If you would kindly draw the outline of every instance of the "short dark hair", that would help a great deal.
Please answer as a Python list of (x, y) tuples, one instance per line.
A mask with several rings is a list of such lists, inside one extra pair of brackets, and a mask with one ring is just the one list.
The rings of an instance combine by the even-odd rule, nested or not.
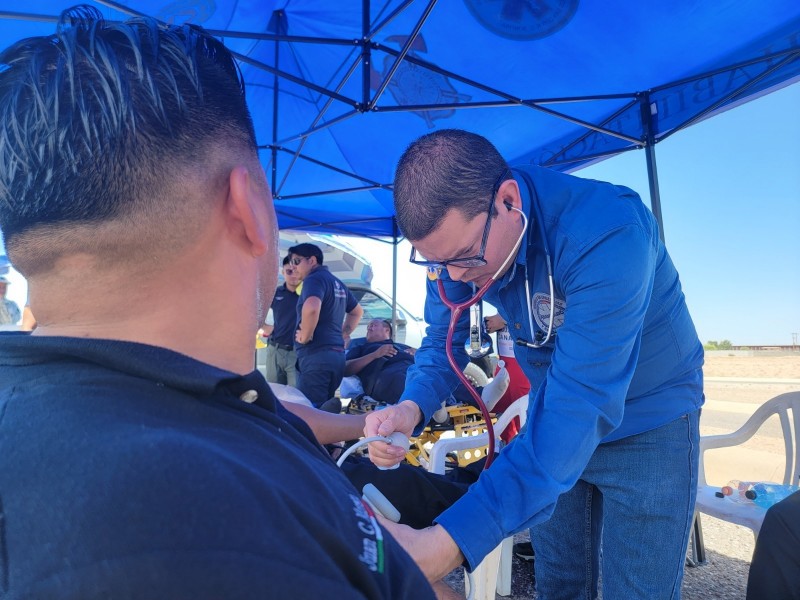
[(393, 329), (391, 321), (387, 319), (382, 319), (383, 324), (389, 329), (389, 338), (393, 340)]
[(412, 242), (424, 238), (437, 229), (447, 212), (454, 208), (460, 211), (466, 219), (470, 220), (485, 212), (493, 187), (508, 166), (496, 148), (485, 137), (469, 132), (456, 129), (443, 129), (428, 134), (413, 142), (404, 152), (397, 165), (394, 182), (394, 201), (397, 222), (402, 234)]
[(322, 265), (323, 263), (323, 251), (317, 246), (310, 243), (302, 243), (289, 248), (289, 253), (306, 258), (315, 257), (317, 260), (317, 264)]
[(291, 256), (287, 254), (282, 260), (282, 266), (285, 266), (290, 263), (291, 259)]
[[(236, 62), (222, 43), (193, 25), (171, 26), (146, 17), (122, 22), (105, 21), (98, 9), (80, 5), (62, 12), (55, 35), (23, 39), (0, 53), (0, 121), (0, 221), (10, 256), (19, 237), (28, 233), (39, 238), (27, 245), (41, 255), (35, 269), (34, 259), (17, 255), (15, 265), (30, 262), (32, 271), (51, 266), (54, 257), (42, 240), (57, 239), (63, 248), (80, 249), (82, 242), (98, 250), (100, 242), (85, 234), (79, 241), (69, 237), (78, 227), (123, 222), (120, 231), (134, 237), (138, 226), (146, 236), (159, 224), (182, 223), (191, 204), (174, 179), (180, 175), (222, 188), (223, 164), (210, 164), (212, 155), (252, 153), (257, 165), (257, 149), (252, 120), (246, 105), (243, 81)], [(184, 231), (175, 231), (168, 235), (160, 234), (165, 244), (178, 240)]]

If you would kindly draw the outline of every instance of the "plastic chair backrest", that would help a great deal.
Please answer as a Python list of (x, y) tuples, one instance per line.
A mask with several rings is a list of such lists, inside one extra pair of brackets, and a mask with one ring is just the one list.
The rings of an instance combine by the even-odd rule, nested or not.
[[(439, 439), (432, 447), (429, 454), (430, 462), (428, 469), (432, 473), (444, 474), (445, 462), (446, 455), (450, 452), (481, 447), (488, 444), (488, 433), (483, 433), (479, 435)], [(515, 417), (520, 417), (520, 427), (524, 426), (527, 416), (528, 401), (529, 395), (525, 394), (513, 403), (501, 415), (494, 425), (494, 431), (497, 439)]]
[(785, 456), (785, 467), (783, 481), (778, 483), (798, 485), (800, 478), (800, 443), (797, 438), (800, 434), (800, 391), (781, 394), (761, 405), (739, 429), (729, 434), (701, 437), (700, 442), (701, 458), (699, 466), (698, 481), (699, 485), (703, 486), (707, 485), (704, 467), (703, 452), (710, 449), (728, 447), (741, 444), (750, 439), (770, 417), (777, 414), (781, 425), (784, 440)]

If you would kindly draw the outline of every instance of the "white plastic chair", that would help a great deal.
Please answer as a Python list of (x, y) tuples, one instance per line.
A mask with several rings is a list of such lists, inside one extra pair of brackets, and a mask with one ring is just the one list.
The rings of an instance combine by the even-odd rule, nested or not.
[[(728, 434), (700, 437), (700, 449), (696, 510), (714, 517), (750, 528), (757, 539), (766, 512), (765, 508), (749, 503), (735, 503), (726, 498), (715, 497), (715, 493), (720, 491), (720, 486), (709, 486), (705, 476), (704, 461), (704, 454), (707, 450), (737, 446), (749, 440), (772, 415), (778, 415), (784, 437), (785, 455), (785, 467), (783, 481), (778, 483), (798, 485), (800, 478), (800, 444), (797, 439), (800, 434), (800, 392), (789, 392), (775, 397), (760, 406), (746, 422), (738, 430)], [(703, 554), (705, 548), (698, 548)], [(702, 544), (702, 534), (698, 543)]]
[[(494, 600), (496, 592), (503, 597), (511, 594), (511, 580), (513, 536), (507, 538), (496, 548), (474, 569), (472, 577), (475, 588), (474, 600)], [(488, 433), (483, 433), (478, 435), (439, 439), (432, 447), (429, 455), (430, 461), (428, 468), (429, 472), (444, 474), (446, 456), (451, 452), (482, 447), (488, 445)], [(502, 433), (515, 417), (520, 417), (520, 427), (525, 426), (528, 404), (528, 393), (512, 403), (501, 415), (493, 427), (496, 439), (500, 439)]]
[[(432, 447), (429, 453), (430, 464), (428, 466), (428, 470), (433, 473), (444, 474), (446, 457), (449, 453), (469, 449), (479, 448), (488, 444), (488, 433), (483, 433), (478, 435), (439, 439)], [(520, 427), (525, 425), (528, 402), (528, 395), (526, 394), (510, 404), (507, 410), (502, 413), (494, 425), (494, 429), (496, 440), (500, 440), (500, 435), (509, 425), (515, 416), (520, 418)]]

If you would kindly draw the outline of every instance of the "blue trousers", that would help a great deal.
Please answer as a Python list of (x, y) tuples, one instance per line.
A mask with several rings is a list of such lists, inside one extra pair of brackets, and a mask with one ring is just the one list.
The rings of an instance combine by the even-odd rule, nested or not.
[(682, 417), (654, 430), (598, 446), (580, 479), (572, 489), (559, 497), (554, 514), (548, 521), (531, 528), (531, 537), (536, 556), (536, 587), (539, 600), (592, 600), (597, 597), (598, 579), (602, 570), (603, 597), (613, 599), (679, 599), (686, 551), (692, 523), (697, 485), (699, 422), (699, 411)]
[(327, 400), (333, 397), (342, 380), (345, 366), (345, 354), (343, 350), (333, 349), (298, 353), (297, 364), (297, 387), (311, 402), (317, 408)]

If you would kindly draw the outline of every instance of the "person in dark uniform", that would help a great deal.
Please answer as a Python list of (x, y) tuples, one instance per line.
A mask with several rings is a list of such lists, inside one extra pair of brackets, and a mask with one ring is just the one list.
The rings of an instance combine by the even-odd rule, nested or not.
[(277, 288), (271, 306), (273, 325), (265, 324), (262, 328), (263, 334), (268, 335), (266, 353), (266, 378), (268, 382), (288, 385), (296, 387), (296, 354), (294, 350), (294, 337), (297, 321), (297, 306), (298, 296), (296, 292), (300, 281), (290, 262), (288, 254), (283, 260), (282, 268), (284, 283)]
[(318, 246), (307, 242), (289, 248), (292, 265), (302, 281), (301, 293), (297, 306), (297, 328), (295, 336), (298, 372), (297, 388), (318, 408), (332, 398), (343, 377), (345, 365), (345, 345), (361, 318), (364, 311), (347, 287), (323, 265), (323, 254)]
[(777, 599), (784, 600), (800, 600), (800, 492), (795, 492), (774, 505), (767, 510), (756, 544), (750, 567), (746, 595), (747, 600)]
[(238, 65), (221, 42), (193, 24), (170, 25), (145, 17), (124, 22), (104, 20), (96, 7), (82, 6), (63, 12), (52, 36), (24, 39), (0, 54), (0, 116), (11, 135), (0, 136), (0, 222), (10, 260), (29, 282), (31, 307), (40, 324), (33, 333), (0, 332), (0, 523), (0, 587), (3, 597), (70, 600), (94, 598), (316, 598), (429, 599), (435, 596), (422, 574), (300, 420), (282, 407), (253, 363), (253, 334), (268, 310), (278, 279), (277, 224)]
[(391, 323), (383, 319), (373, 319), (368, 325), (365, 343), (349, 348), (346, 355), (345, 376), (358, 375), (366, 394), (381, 402), (388, 404), (395, 404), (404, 390), (407, 369), (414, 361), (414, 349), (409, 346), (393, 341)]

